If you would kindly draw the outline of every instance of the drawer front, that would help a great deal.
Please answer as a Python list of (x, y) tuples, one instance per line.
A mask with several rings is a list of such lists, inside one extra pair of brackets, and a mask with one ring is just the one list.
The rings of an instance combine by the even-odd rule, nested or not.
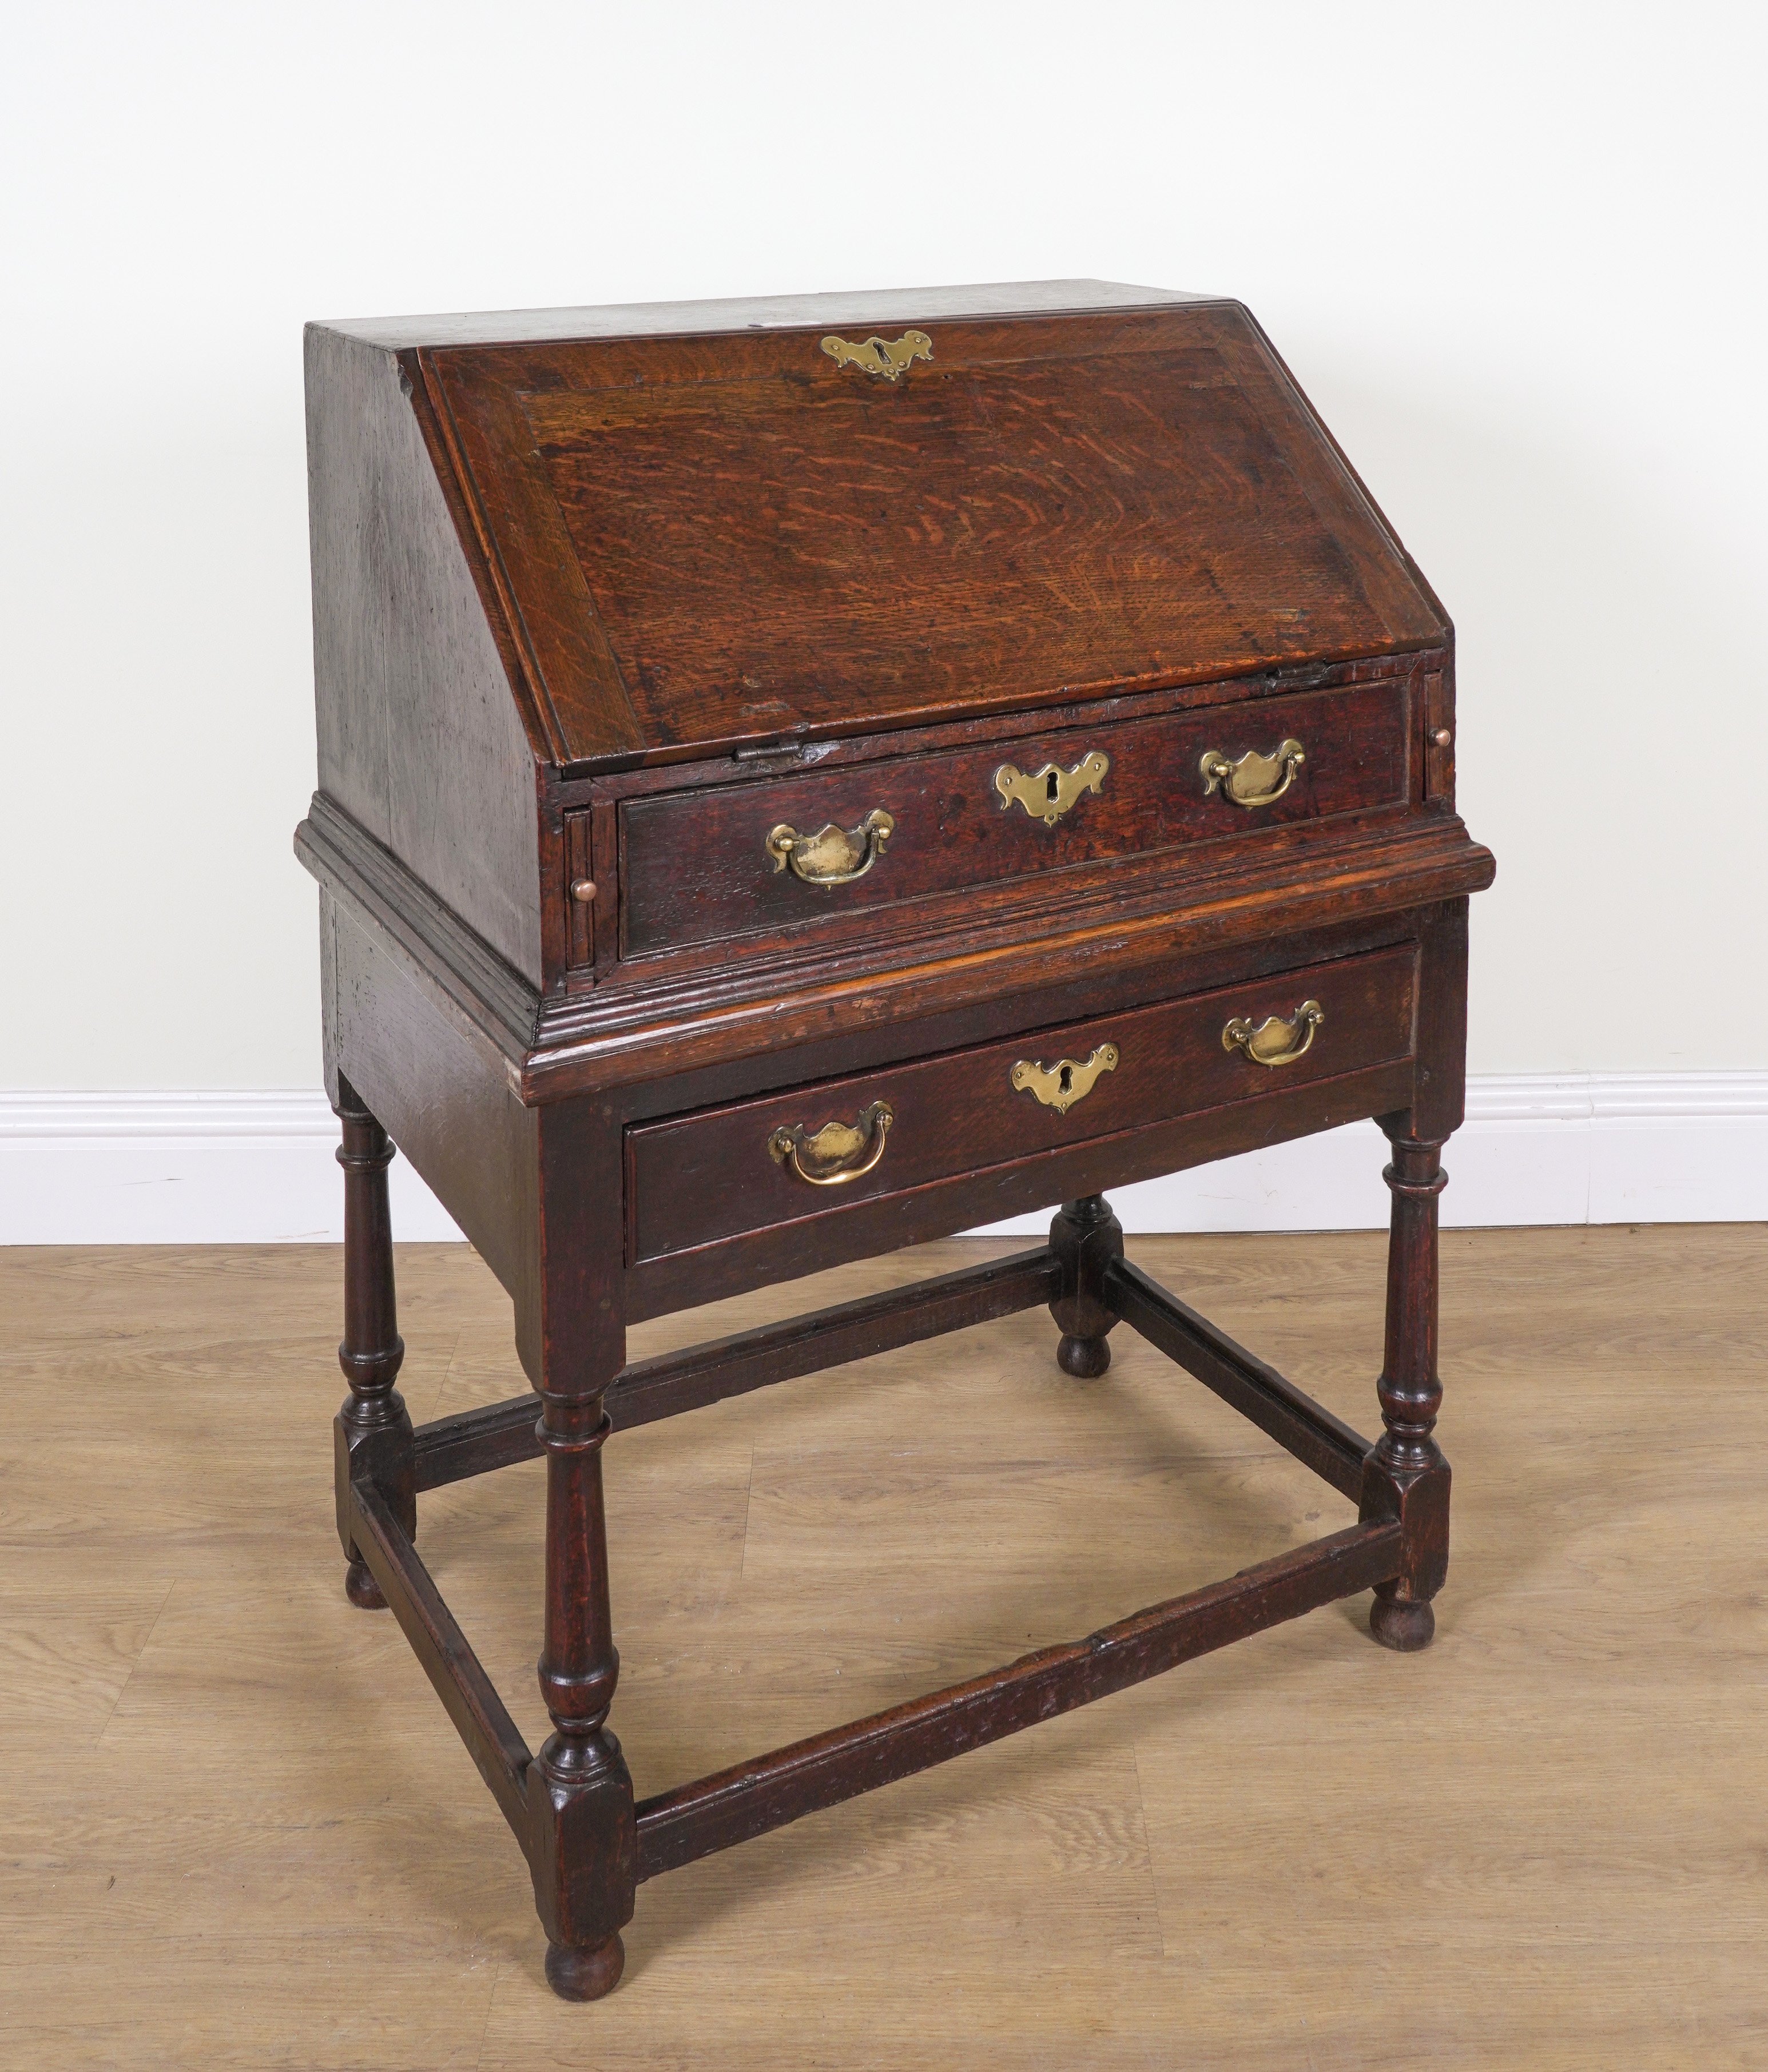
[[(620, 807), (623, 954), (636, 955), (759, 931), (810, 929), (898, 902), (1310, 819), (1404, 802), (1409, 795), (1409, 679), (1242, 702), (1095, 727), (1026, 734), (980, 746), (627, 801)], [(1265, 764), (1289, 742), (1303, 751)]]
[(1408, 944), (1024, 1037), (631, 1128), (627, 1135), (628, 1265), (841, 1211), (849, 1204), (1006, 1165), (1152, 1124), (1268, 1096), (1293, 1086), (1406, 1059), (1412, 1054), (1416, 952)]

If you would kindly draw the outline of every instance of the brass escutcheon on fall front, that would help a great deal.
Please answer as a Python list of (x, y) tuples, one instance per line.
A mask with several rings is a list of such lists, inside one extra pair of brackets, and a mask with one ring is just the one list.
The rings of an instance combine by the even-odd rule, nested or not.
[(812, 835), (801, 836), (788, 824), (776, 824), (765, 837), (764, 846), (777, 874), (788, 868), (801, 881), (827, 888), (849, 883), (865, 874), (878, 860), (896, 824), (892, 815), (880, 808), (870, 812), (854, 829), (845, 830), (830, 823)]
[(1101, 1075), (1116, 1069), (1120, 1056), (1116, 1045), (1108, 1042), (1099, 1045), (1084, 1063), (1065, 1058), (1050, 1067), (1030, 1060), (1019, 1060), (1011, 1067), (1010, 1079), (1015, 1091), (1030, 1092), (1040, 1104), (1054, 1108), (1061, 1115), (1089, 1093)]
[(767, 1139), (768, 1155), (809, 1184), (826, 1186), (843, 1185), (874, 1170), (884, 1154), (888, 1132), (895, 1117), (889, 1103), (879, 1100), (862, 1110), (853, 1125), (831, 1120), (812, 1135), (800, 1124), (779, 1127)]
[(1016, 800), (1030, 816), (1051, 827), (1088, 791), (1100, 794), (1110, 767), (1110, 758), (1099, 750), (1086, 754), (1073, 768), (1065, 771), (1051, 761), (1034, 773), (1023, 773), (1012, 763), (1003, 764), (993, 774), (993, 783), (1001, 798), (1002, 811), (1008, 811)]
[(1307, 999), (1289, 1019), (1271, 1017), (1255, 1027), (1246, 1018), (1231, 1019), (1223, 1030), (1222, 1041), (1225, 1050), (1241, 1050), (1253, 1063), (1272, 1068), (1293, 1063), (1307, 1051), (1326, 1016), (1319, 1002)]
[(1203, 794), (1207, 797), (1220, 789), (1223, 796), (1236, 805), (1249, 809), (1271, 804), (1287, 791), (1306, 758), (1303, 745), (1293, 738), (1285, 738), (1268, 756), (1251, 750), (1234, 761), (1215, 749), (1206, 750), (1199, 766), (1206, 780)]
[(916, 358), (931, 361), (933, 356), (931, 340), (925, 332), (911, 329), (894, 343), (874, 335), (857, 344), (830, 334), (820, 339), (820, 349), (834, 360), (838, 368), (852, 364), (868, 374), (882, 377), (894, 383), (900, 381)]

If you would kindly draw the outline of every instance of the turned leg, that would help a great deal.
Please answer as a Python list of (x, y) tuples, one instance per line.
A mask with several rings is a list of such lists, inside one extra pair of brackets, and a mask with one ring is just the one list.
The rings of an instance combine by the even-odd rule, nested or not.
[(1393, 1135), (1393, 1159), (1384, 1173), (1392, 1196), (1384, 1362), (1378, 1392), (1385, 1431), (1365, 1460), (1360, 1514), (1365, 1520), (1398, 1519), (1404, 1526), (1403, 1566), (1398, 1577), (1378, 1587), (1371, 1613), (1371, 1632), (1383, 1645), (1404, 1652), (1423, 1648), (1433, 1636), (1432, 1600), (1446, 1575), (1450, 1470), (1433, 1435), (1442, 1397), (1437, 1372), (1438, 1245), (1437, 1198), (1447, 1181), (1439, 1163), (1441, 1144)]
[(1065, 1205), (1052, 1221), (1049, 1243), (1063, 1268), (1063, 1292), (1051, 1305), (1051, 1313), (1063, 1335), (1058, 1347), (1058, 1363), (1066, 1373), (1082, 1379), (1101, 1375), (1108, 1369), (1111, 1355), (1106, 1336), (1119, 1319), (1101, 1297), (1104, 1276), (1111, 1261), (1123, 1253), (1123, 1230), (1103, 1196), (1094, 1194)]
[(619, 1929), (632, 1917), (636, 1879), (636, 1835), (632, 1786), (618, 1741), (604, 1727), (618, 1680), (619, 1659), (611, 1631), (601, 1453), (611, 1424), (599, 1394), (575, 1397), (546, 1394), (540, 1429), (548, 1462), (545, 1638), (537, 1674), (554, 1730), (529, 1770), (528, 1788), (536, 1833), (531, 1855), (537, 1908), (550, 1942), (545, 1968), (555, 1992), (568, 2000), (591, 2000), (611, 1991), (621, 1975), (625, 1955)]
[(405, 1353), (397, 1328), (394, 1272), (386, 1174), (394, 1153), (385, 1131), (341, 1075), (335, 1110), (342, 1124), (343, 1140), (336, 1154), (345, 1175), (344, 1264), (345, 1331), (338, 1356), (351, 1391), (334, 1424), (339, 1533), (348, 1564), (345, 1587), (350, 1601), (364, 1609), (384, 1608), (385, 1600), (352, 1537), (348, 1490), (352, 1476), (368, 1475), (380, 1486), (407, 1533), (415, 1537), (416, 1505), (413, 1428), (403, 1400), (394, 1385)]

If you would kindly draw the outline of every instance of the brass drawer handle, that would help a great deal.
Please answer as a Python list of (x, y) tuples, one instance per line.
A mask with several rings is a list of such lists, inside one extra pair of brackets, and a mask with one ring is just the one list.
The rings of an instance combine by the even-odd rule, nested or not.
[(812, 1136), (800, 1124), (775, 1128), (767, 1141), (768, 1154), (778, 1163), (789, 1167), (798, 1178), (816, 1186), (841, 1186), (871, 1171), (882, 1158), (894, 1110), (882, 1100), (867, 1106), (852, 1126), (835, 1120), (826, 1124)]
[(1089, 1093), (1101, 1075), (1116, 1069), (1120, 1055), (1116, 1044), (1105, 1042), (1096, 1047), (1085, 1063), (1064, 1058), (1051, 1067), (1029, 1060), (1019, 1060), (1012, 1067), (1010, 1079), (1015, 1091), (1031, 1092), (1041, 1104), (1054, 1108), (1059, 1115)]
[(1310, 999), (1302, 1002), (1291, 1018), (1268, 1018), (1256, 1028), (1247, 1018), (1235, 1017), (1223, 1028), (1222, 1040), (1224, 1050), (1240, 1050), (1255, 1063), (1273, 1068), (1295, 1062), (1310, 1049), (1316, 1031), (1326, 1018), (1319, 1002)]
[(779, 824), (769, 831), (763, 844), (777, 873), (789, 867), (795, 876), (807, 883), (830, 887), (851, 882), (866, 874), (883, 853), (885, 844), (896, 826), (893, 816), (882, 808), (870, 811), (856, 828), (845, 831), (830, 823), (813, 835), (801, 836), (788, 824)]
[(1014, 763), (1005, 763), (994, 772), (993, 783), (1001, 798), (1002, 811), (1009, 811), (1016, 800), (1030, 816), (1051, 827), (1071, 808), (1088, 791), (1102, 794), (1103, 782), (1111, 767), (1108, 755), (1094, 750), (1084, 755), (1073, 769), (1064, 771), (1051, 761), (1034, 773), (1022, 773)]
[(1249, 810), (1272, 804), (1287, 791), (1306, 758), (1302, 744), (1293, 738), (1285, 738), (1268, 756), (1250, 750), (1234, 762), (1215, 749), (1205, 751), (1199, 766), (1205, 779), (1204, 796), (1214, 795), (1219, 787), (1223, 796), (1236, 805)]

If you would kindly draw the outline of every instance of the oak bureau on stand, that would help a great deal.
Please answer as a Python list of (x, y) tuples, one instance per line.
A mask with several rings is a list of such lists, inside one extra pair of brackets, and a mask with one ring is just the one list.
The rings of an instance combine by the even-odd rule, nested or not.
[[(1372, 1589), (1375, 1638), (1422, 1647), (1446, 1569), (1449, 1470), (1435, 1442), (1438, 1151), (1462, 1116), (1466, 902), (1494, 870), (1454, 811), (1453, 632), (1441, 607), (1249, 314), (1233, 301), (1071, 282), (1001, 288), (314, 325), (306, 360), (320, 787), (296, 845), (321, 887), (325, 1058), (345, 1168), (345, 1402), (336, 1422), (336, 1509), (353, 1603), (392, 1607), (528, 1860), (557, 1992), (590, 1999), (615, 1984), (637, 1885), (650, 1877), (1132, 1684), (1331, 1600)], [(602, 1455), (623, 1429), (1044, 1303), (1068, 1375), (1099, 1376), (1125, 1323), (1357, 1505), (1355, 1525), (1094, 1633), (698, 1781), (639, 1799), (611, 1724), (617, 1685)], [(1372, 1116), (1393, 1145), (1382, 1436), (1366, 1440), (1129, 1262), (1104, 1190)], [(544, 1453), (547, 1463), (543, 1695), (555, 1731), (531, 1753), (415, 1551), (422, 1491)], [(386, 1174), (396, 1140), (508, 1290), (530, 1395), (414, 1429), (401, 1400)], [(1056, 1202), (1048, 1242), (1014, 1256), (661, 1358), (627, 1360), (627, 1324)]]

